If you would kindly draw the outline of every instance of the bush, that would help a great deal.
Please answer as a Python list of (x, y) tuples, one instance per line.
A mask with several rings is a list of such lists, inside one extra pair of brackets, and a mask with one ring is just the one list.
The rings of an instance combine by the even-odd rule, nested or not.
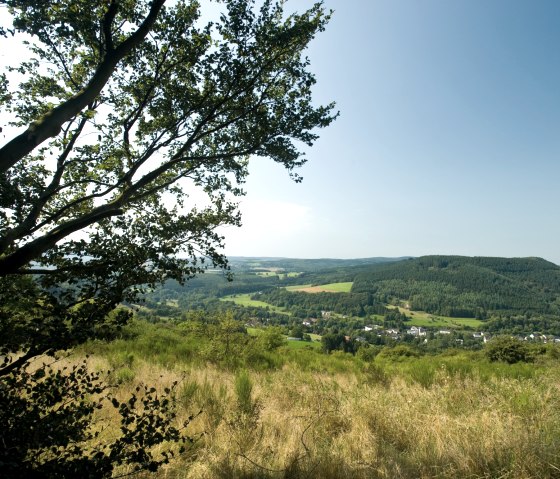
[(360, 346), (357, 353), (357, 357), (366, 362), (370, 362), (374, 360), (377, 355), (380, 351), (380, 349), (378, 348), (367, 345), (363, 345), (365, 346)]
[(237, 405), (240, 412), (247, 415), (252, 415), (255, 409), (255, 402), (253, 401), (252, 394), (253, 385), (247, 371), (243, 370), (238, 372), (235, 379), (235, 388), (237, 399)]
[(498, 361), (505, 362), (509, 364), (513, 364), (519, 362), (527, 362), (531, 360), (531, 355), (528, 347), (518, 339), (507, 336), (500, 336), (495, 338), (486, 345), (484, 352), (488, 359), (493, 362)]

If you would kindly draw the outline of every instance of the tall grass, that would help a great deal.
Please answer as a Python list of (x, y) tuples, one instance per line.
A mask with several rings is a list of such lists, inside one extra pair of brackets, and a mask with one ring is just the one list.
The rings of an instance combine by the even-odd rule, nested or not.
[[(142, 336), (107, 345), (89, 345), (90, 349), (97, 350), (93, 366), (102, 370), (114, 365), (133, 371), (133, 376), (116, 383), (117, 393), (125, 397), (141, 382), (166, 386), (177, 380), (178, 424), (195, 414), (187, 432), (195, 440), (185, 454), (157, 473), (156, 477), (194, 479), (259, 478), (347, 478), (364, 479), (493, 478), (528, 479), (560, 477), (560, 369), (557, 358), (552, 353), (537, 364), (509, 364), (490, 363), (477, 353), (459, 353), (421, 357), (381, 354), (367, 362), (343, 353), (327, 355), (314, 351), (281, 349), (270, 353), (276, 358), (271, 367), (233, 368), (204, 359), (205, 341), (177, 333), (145, 330), (147, 336), (158, 334), (159, 341), (146, 341)], [(99, 411), (103, 424), (111, 422), (110, 412)], [(177, 356), (173, 356), (174, 347), (179, 347)]]

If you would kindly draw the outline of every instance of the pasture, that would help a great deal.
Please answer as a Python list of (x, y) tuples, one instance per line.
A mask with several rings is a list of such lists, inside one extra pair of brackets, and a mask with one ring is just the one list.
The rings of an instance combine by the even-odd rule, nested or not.
[(410, 319), (409, 326), (430, 327), (461, 328), (469, 327), (475, 329), (479, 328), (483, 323), (483, 321), (473, 318), (461, 318), (442, 316), (436, 315), (422, 311), (413, 311), (399, 306), (387, 305), (388, 308), (397, 309), (402, 313), (406, 315)]
[(315, 293), (325, 292), (334, 293), (350, 293), (353, 283), (354, 282), (341, 282), (337, 283), (333, 283), (321, 285), (313, 285), (309, 284), (305, 285), (297, 285), (286, 287), (288, 291), (298, 292)]
[(233, 302), (239, 305), (249, 307), (254, 307), (267, 308), (270, 310), (280, 314), (291, 315), (291, 313), (282, 308), (272, 305), (263, 301), (255, 300), (251, 298), (252, 294), (234, 294), (220, 298), (220, 301), (228, 301)]

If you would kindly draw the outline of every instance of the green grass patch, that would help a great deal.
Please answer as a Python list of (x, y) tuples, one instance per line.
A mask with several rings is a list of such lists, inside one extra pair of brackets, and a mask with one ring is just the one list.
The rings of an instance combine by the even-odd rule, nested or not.
[(289, 349), (317, 349), (315, 350), (321, 349), (321, 343), (316, 341), (300, 341), (290, 340), (286, 342)]
[(350, 292), (353, 284), (353, 282), (340, 282), (338, 283), (332, 283), (321, 286), (327, 291), (338, 292)]
[(411, 320), (406, 324), (411, 326), (432, 327), (443, 327), (453, 329), (468, 327), (475, 329), (479, 328), (485, 322), (474, 318), (463, 318), (449, 317), (436, 315), (422, 311), (412, 311), (404, 308), (391, 305), (387, 305), (388, 308), (397, 309)]
[(299, 291), (303, 289), (311, 287), (311, 284), (306, 284), (304, 285), (298, 285), (286, 286), (285, 289), (289, 291)]
[(251, 294), (236, 294), (234, 295), (229, 295), (219, 299), (222, 301), (230, 301), (242, 306), (253, 307), (257, 307), (266, 309), (268, 308), (270, 310), (280, 314), (291, 315), (291, 314), (283, 308), (275, 306), (265, 302), (251, 299)]

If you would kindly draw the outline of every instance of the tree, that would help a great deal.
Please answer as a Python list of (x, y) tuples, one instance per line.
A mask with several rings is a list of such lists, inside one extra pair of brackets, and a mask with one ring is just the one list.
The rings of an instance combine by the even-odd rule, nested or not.
[[(227, 259), (219, 252), (224, 239), (215, 231), (219, 226), (241, 224), (234, 199), (243, 193), (241, 186), (248, 173), (248, 159), (268, 158), (285, 166), (296, 182), (302, 179), (293, 171), (306, 161), (301, 145), (311, 146), (317, 137), (315, 129), (327, 126), (336, 116), (333, 105), (315, 106), (310, 95), (315, 80), (303, 51), (316, 34), (324, 29), (330, 15), (318, 3), (303, 13), (285, 16), (282, 3), (265, 0), (258, 11), (252, 0), (224, 0), (220, 20), (203, 25), (197, 1), (60, 0), (52, 3), (39, 0), (0, 0), (0, 8), (8, 8), (14, 26), (0, 31), (1, 35), (21, 35), (29, 41), (30, 58), (10, 69), (24, 78), (20, 85), (12, 86), (6, 73), (1, 76), (0, 108), (17, 131), (0, 150), (0, 353), (0, 381), (20, 376), (33, 358), (69, 348), (95, 336), (107, 337), (131, 318), (127, 310), (114, 311), (123, 300), (133, 301), (144, 288), (172, 278), (182, 283), (210, 265), (227, 269)], [(193, 200), (201, 192), (207, 196), (202, 206)]]
[(302, 326), (303, 325), (297, 324), (291, 329), (290, 334), (293, 338), (303, 339), (304, 331), (304, 330)]
[[(308, 62), (301, 53), (315, 33), (323, 29), (327, 19), (319, 4), (301, 15), (293, 15), (282, 21), (282, 8), (266, 1), (257, 17), (249, 0), (227, 1), (228, 12), (215, 27), (198, 27), (199, 15), (197, 4), (182, 2), (167, 8), (161, 0), (147, 4), (139, 2), (33, 2), (3, 1), (14, 17), (14, 29), (33, 35), (36, 42), (31, 47), (35, 57), (16, 68), (21, 73), (38, 72), (4, 98), (4, 107), (13, 117), (12, 124), (27, 128), (0, 149), (2, 208), (0, 247), (0, 274), (4, 277), (37, 274), (42, 291), (56, 291), (56, 306), (94, 301), (96, 310), (110, 311), (121, 299), (129, 299), (137, 293), (136, 284), (152, 284), (170, 277), (182, 281), (205, 269), (205, 259), (218, 266), (226, 266), (226, 259), (218, 252), (222, 239), (215, 231), (216, 227), (241, 221), (231, 198), (243, 193), (238, 186), (246, 176), (249, 156), (271, 157), (292, 172), (305, 161), (297, 143), (312, 144), (316, 137), (312, 129), (330, 124), (332, 107), (313, 107), (310, 95), (314, 77), (306, 69)], [(210, 198), (206, 208), (189, 208), (189, 194), (199, 186)]]
[(263, 329), (261, 334), (257, 338), (259, 346), (265, 351), (272, 351), (286, 344), (286, 339), (279, 327), (270, 326), (264, 329)]
[(485, 345), (484, 352), (487, 358), (491, 361), (501, 361), (511, 364), (519, 362), (528, 362), (531, 358), (528, 347), (523, 342), (516, 338), (508, 336), (497, 336)]

